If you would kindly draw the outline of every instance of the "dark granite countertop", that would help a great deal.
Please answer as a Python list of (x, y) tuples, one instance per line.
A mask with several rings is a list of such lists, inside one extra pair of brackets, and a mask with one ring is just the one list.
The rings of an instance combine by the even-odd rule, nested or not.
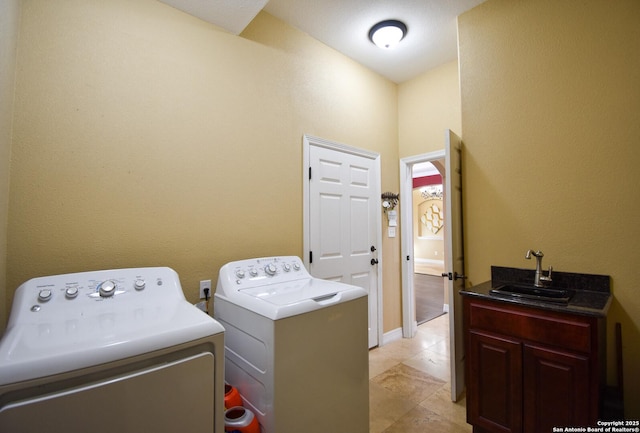
[(534, 270), (492, 266), (492, 276), (491, 280), (461, 291), (460, 294), (467, 296), (473, 296), (508, 303), (538, 308), (552, 311), (601, 317), (606, 317), (612, 298), (610, 290), (610, 277), (602, 275), (580, 274), (560, 272), (553, 272), (553, 287), (574, 290), (575, 294), (567, 304), (562, 304), (526, 298), (497, 295), (491, 294), (491, 289), (506, 284), (532, 284), (534, 276)]

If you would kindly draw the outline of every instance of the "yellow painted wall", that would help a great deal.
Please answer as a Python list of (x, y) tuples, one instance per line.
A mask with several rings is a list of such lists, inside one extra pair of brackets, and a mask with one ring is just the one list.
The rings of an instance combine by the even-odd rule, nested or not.
[[(230, 260), (267, 255), (302, 254), (302, 135), (307, 133), (381, 153), (383, 191), (398, 189), (397, 85), (263, 12), (237, 37), (155, 0), (70, 0), (63, 2), (24, 0), (19, 45), (8, 237), (8, 302), (19, 284), (34, 276), (95, 269), (168, 265), (178, 272), (188, 299), (195, 301), (199, 279), (216, 279), (219, 267)], [(385, 303), (384, 330), (400, 327), (398, 241), (385, 239)]]
[(454, 61), (435, 68), (409, 81), (402, 83), (398, 86), (399, 151), (400, 159), (444, 149), (445, 130), (449, 129), (461, 136), (461, 123), (460, 90), (458, 70), (458, 62)]
[(609, 382), (614, 378), (613, 323), (621, 322), (623, 338), (626, 416), (633, 419), (640, 418), (640, 325), (640, 298), (638, 294), (638, 273), (640, 226), (640, 43), (640, 3), (636, 0), (527, 1), (491, 0), (459, 17), (460, 68), (462, 105), (466, 266), (472, 284), (489, 280), (491, 264), (531, 268), (533, 264), (523, 258), (528, 248), (541, 249), (545, 254), (543, 266), (553, 265), (555, 270), (611, 275), (614, 299), (609, 318)]
[[(13, 111), (16, 56), (16, 49), (18, 34), (19, 12), (19, 0), (9, 0), (0, 2), (0, 300), (5, 299), (7, 291), (6, 281), (7, 229), (9, 198), (9, 181)], [(0, 302), (0, 335), (5, 327), (7, 309), (2, 307)]]

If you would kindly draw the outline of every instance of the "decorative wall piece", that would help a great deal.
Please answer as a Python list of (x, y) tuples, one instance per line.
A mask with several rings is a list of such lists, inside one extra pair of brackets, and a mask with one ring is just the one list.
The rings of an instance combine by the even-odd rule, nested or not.
[(398, 203), (399, 198), (399, 194), (397, 194), (389, 192), (384, 192), (386, 193), (382, 193), (381, 197), (383, 201), (382, 205), (385, 211), (389, 210), (393, 210)]
[(437, 236), (441, 237), (440, 231), (444, 225), (443, 185), (441, 184), (422, 185), (419, 190), (421, 198), (425, 200), (418, 207), (419, 212), (418, 215), (420, 227), (420, 236), (425, 237)]
[(444, 225), (444, 213), (442, 207), (442, 202), (439, 200), (436, 202), (431, 203), (424, 214), (420, 218), (423, 225), (426, 226), (426, 229), (434, 234), (436, 234), (441, 230)]

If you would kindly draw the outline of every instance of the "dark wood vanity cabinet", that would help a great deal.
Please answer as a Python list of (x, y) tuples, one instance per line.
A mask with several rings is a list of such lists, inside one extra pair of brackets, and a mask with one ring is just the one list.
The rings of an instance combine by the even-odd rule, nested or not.
[(466, 347), (467, 421), (474, 426), (474, 433), (502, 432), (525, 433), (551, 432), (556, 427), (595, 426), (598, 418), (599, 398), (604, 369), (604, 344), (603, 340), (604, 320), (596, 317), (567, 314), (530, 307), (464, 296), (464, 311)]

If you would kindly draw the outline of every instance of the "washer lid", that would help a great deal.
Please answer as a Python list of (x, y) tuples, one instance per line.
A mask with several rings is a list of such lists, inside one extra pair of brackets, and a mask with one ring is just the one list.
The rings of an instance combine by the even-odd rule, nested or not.
[(338, 282), (312, 278), (303, 279), (247, 288), (225, 294), (216, 293), (216, 298), (220, 298), (274, 320), (288, 317), (316, 310), (340, 303), (367, 296), (367, 292), (359, 287)]
[(339, 283), (337, 284), (323, 280), (315, 279), (307, 279), (305, 280), (290, 281), (285, 283), (268, 285), (239, 290), (240, 293), (246, 294), (278, 306), (283, 306), (295, 304), (310, 300), (319, 301), (324, 301), (329, 300), (339, 293), (350, 289), (350, 287)]

